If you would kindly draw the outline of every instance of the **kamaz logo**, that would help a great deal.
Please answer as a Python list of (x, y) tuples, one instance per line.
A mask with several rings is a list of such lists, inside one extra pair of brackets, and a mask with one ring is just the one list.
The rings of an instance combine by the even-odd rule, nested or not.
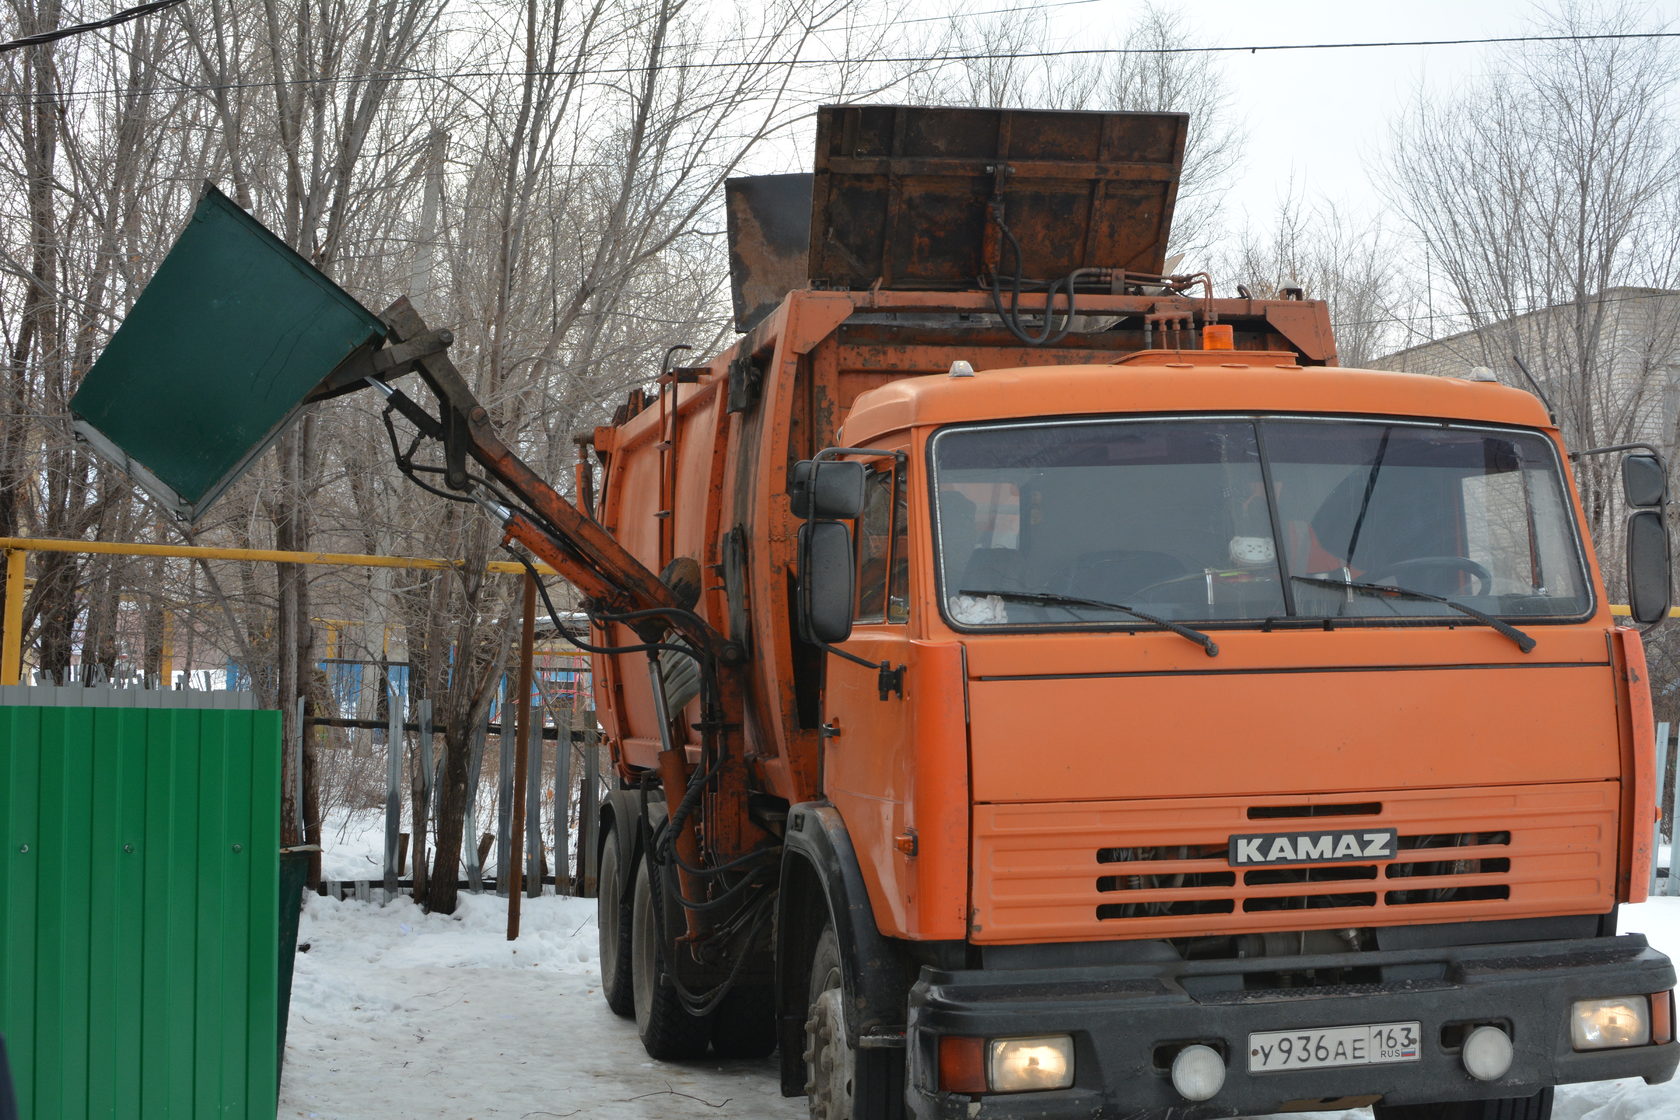
[(1341, 830), (1316, 832), (1234, 835), (1230, 837), (1228, 863), (1233, 866), (1345, 862), (1391, 859), (1397, 852), (1397, 832), (1393, 829), (1381, 830)]

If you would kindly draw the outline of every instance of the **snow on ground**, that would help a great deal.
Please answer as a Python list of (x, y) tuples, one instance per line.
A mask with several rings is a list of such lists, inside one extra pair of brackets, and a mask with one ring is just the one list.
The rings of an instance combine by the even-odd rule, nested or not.
[[(520, 939), (505, 940), (506, 902), (493, 895), (467, 896), (455, 916), (425, 915), (405, 898), (386, 906), (309, 896), (299, 939), (311, 947), (297, 958), (280, 1105), (283, 1120), (470, 1120), (599, 1117), (606, 1120), (703, 1118), (752, 1120), (802, 1117), (805, 1101), (780, 1097), (775, 1061), (660, 1064), (645, 1058), (632, 1023), (612, 1015), (599, 993), (593, 900), (548, 897), (523, 900)], [(1660, 1086), (1624, 1081), (1559, 1089), (1555, 1120), (1669, 1120), (1680, 1115), (1680, 1081)], [(1646, 933), (1660, 950), (1680, 956), (1680, 897), (1625, 908), (1622, 928)], [(1368, 1120), (1368, 1111), (1343, 1114), (1294, 1114), (1291, 1120), (1339, 1117)]]
[[(645, 1057), (632, 1022), (613, 1016), (599, 993), (594, 900), (547, 897), (522, 900), (521, 937), (506, 941), (507, 903), (496, 896), (464, 894), (456, 916), (426, 915), (405, 898), (385, 905), (308, 896), (299, 939), (310, 947), (296, 961), (279, 1114), (281, 1120), (471, 1120), (600, 1117), (604, 1120), (791, 1120), (805, 1115), (805, 1101), (780, 1097), (776, 1058), (754, 1062), (657, 1063)], [(1669, 1120), (1680, 1115), (1680, 1081), (1653, 1087), (1636, 1080), (1559, 1088), (1553, 1120)], [(346, 814), (325, 831), (324, 874), (332, 880), (380, 879), (384, 813), (365, 811)], [(1680, 958), (1680, 898), (1661, 898), (1623, 909), (1622, 929), (1646, 933), (1657, 948)], [(1286, 1120), (1370, 1120), (1368, 1109), (1350, 1113), (1293, 1114)]]
[(324, 879), (337, 881), (382, 880), (385, 827), (384, 810), (358, 810), (337, 815), (323, 827), (322, 875)]
[(594, 901), (551, 897), (522, 900), (521, 937), (506, 941), (506, 902), (493, 895), (467, 896), (455, 917), (425, 915), (405, 898), (386, 906), (309, 896), (299, 938), (311, 948), (297, 957), (279, 1115), (327, 1120), (389, 1120), (578, 1117), (623, 1118), (789, 1118), (803, 1115), (803, 1101), (783, 1100), (773, 1061), (654, 1064), (643, 1052), (632, 1023), (612, 1015), (599, 992)]

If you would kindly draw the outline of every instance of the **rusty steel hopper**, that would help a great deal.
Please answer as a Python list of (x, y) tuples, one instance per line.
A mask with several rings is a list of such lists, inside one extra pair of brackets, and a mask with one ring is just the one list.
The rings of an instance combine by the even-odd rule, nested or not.
[[(1048, 281), (1088, 268), (1155, 275), (1162, 272), (1189, 122), (1186, 114), (931, 108), (895, 106), (827, 106), (819, 111), (814, 175), (732, 180), (727, 194), (737, 328), (745, 331), (796, 286), (851, 289), (960, 290), (983, 287), (997, 274)], [(797, 211), (808, 202), (808, 224)]]

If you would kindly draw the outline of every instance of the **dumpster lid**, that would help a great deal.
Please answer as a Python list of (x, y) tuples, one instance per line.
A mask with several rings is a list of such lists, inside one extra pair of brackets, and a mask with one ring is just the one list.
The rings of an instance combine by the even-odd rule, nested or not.
[(385, 324), (208, 182), (190, 220), (70, 402), (73, 430), (101, 456), (120, 467), (165, 508), (183, 520), (197, 519), (290, 423), (308, 394), (339, 366), (377, 345), (388, 334)]

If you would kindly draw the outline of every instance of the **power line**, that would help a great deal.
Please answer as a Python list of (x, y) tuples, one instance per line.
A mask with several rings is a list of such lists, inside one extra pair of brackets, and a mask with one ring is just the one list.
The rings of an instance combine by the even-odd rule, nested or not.
[[(1585, 42), (1670, 39), (1680, 38), (1680, 32), (1637, 32), (1627, 33), (1534, 35), (1477, 38), (1236, 45), (1066, 48), (1051, 50), (1004, 52), (987, 51), (846, 58), (793, 58), (778, 62), (761, 59), (712, 60), (662, 63), (654, 69), (676, 72), (690, 72), (760, 68), (809, 68), (839, 65), (948, 64), (1008, 60), (1214, 54), (1521, 44), (1528, 43)], [(294, 79), (175, 85), (140, 91), (121, 86), (59, 94), (50, 100), (120, 96), (137, 92), (146, 96), (183, 92), (202, 92), (346, 83), (438, 81), (454, 82), (472, 78), (561, 78), (626, 76), (648, 72), (648, 66), (508, 69), (385, 72), (359, 75), (327, 75)], [(0, 98), (24, 99), (35, 95), (24, 93), (0, 93)], [(159, 0), (146, 8), (170, 6), (183, 0)]]
[(120, 11), (105, 19), (61, 28), (52, 31), (42, 32), (6, 42), (0, 43), (0, 53), (48, 43), (73, 36), (122, 24), (148, 14), (169, 8), (183, 2), (183, 0), (153, 0), (153, 2), (143, 4)]
[[(1038, 13), (1056, 9), (1087, 6), (1106, 2), (1106, 0), (1048, 0), (1048, 2), (1037, 2), (977, 11), (955, 11), (942, 14), (865, 23), (822, 25), (810, 29), (814, 36), (823, 36), (928, 23), (953, 23), (959, 20), (970, 23), (989, 17), (1022, 13)], [(704, 47), (744, 45), (763, 42), (775, 38), (774, 32), (738, 38), (713, 41), (698, 44)]]

